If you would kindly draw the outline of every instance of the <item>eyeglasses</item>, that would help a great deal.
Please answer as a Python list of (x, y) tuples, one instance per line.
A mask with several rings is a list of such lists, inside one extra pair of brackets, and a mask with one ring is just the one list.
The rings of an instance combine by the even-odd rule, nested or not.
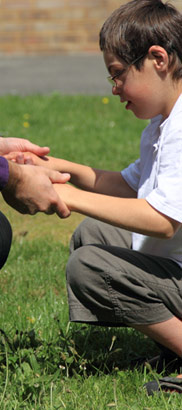
[[(119, 71), (118, 72), (116, 75), (112, 76), (108, 76), (107, 79), (112, 86), (116, 86), (116, 84), (115, 80), (120, 76), (126, 71), (126, 67), (125, 69), (123, 69)], [(129, 64), (128, 63), (127, 69), (131, 66), (133, 65), (145, 56), (145, 54), (142, 55), (138, 57), (133, 61)]]

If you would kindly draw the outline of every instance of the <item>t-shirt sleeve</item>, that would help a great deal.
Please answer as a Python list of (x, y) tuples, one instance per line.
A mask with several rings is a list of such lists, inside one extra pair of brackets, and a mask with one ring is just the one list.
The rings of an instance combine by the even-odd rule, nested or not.
[(133, 163), (128, 166), (128, 167), (121, 171), (121, 175), (132, 189), (137, 192), (140, 178), (140, 159), (138, 159)]

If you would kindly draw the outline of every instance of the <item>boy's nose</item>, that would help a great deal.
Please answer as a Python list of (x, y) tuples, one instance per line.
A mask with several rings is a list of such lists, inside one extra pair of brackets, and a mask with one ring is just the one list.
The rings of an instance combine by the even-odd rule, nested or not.
[(114, 95), (118, 95), (119, 93), (119, 86), (118, 88), (116, 83), (112, 88), (112, 94)]

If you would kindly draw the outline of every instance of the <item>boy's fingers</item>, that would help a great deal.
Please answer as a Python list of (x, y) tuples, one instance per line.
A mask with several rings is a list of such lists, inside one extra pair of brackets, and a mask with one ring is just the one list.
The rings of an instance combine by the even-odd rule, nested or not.
[(16, 157), (16, 162), (19, 164), (24, 164), (24, 155), (22, 154), (18, 154)]
[(24, 161), (24, 164), (34, 165), (34, 163), (31, 157), (26, 157)]
[(14, 160), (12, 159), (16, 160), (16, 158), (19, 153), (20, 152), (13, 152), (3, 155), (7, 160)]
[(51, 171), (47, 169), (47, 170), (49, 173), (49, 177), (52, 183), (65, 183), (69, 181), (71, 177), (72, 176), (68, 173), (61, 173), (57, 171)]

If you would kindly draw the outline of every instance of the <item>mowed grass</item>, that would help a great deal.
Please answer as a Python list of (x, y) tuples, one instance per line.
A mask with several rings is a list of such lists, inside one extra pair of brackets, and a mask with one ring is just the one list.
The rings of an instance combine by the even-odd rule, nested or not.
[[(131, 362), (139, 356), (150, 356), (158, 352), (157, 347), (148, 339), (131, 329), (108, 328), (69, 323), (69, 316), (66, 291), (65, 268), (69, 253), (69, 241), (73, 230), (84, 217), (74, 214), (66, 220), (59, 219), (56, 215), (50, 216), (38, 214), (32, 217), (21, 215), (7, 206), (1, 198), (1, 209), (8, 217), (12, 225), (14, 235), (11, 251), (7, 262), (1, 272), (0, 281), (1, 296), (0, 301), (0, 409), (14, 410), (19, 409), (44, 410), (60, 409), (77, 410), (136, 409), (179, 409), (181, 405), (180, 395), (174, 394), (170, 395), (164, 394), (148, 398), (143, 388), (144, 383), (159, 376), (149, 370), (133, 369)], [(146, 123), (138, 120), (121, 106), (118, 99), (113, 97), (63, 96), (55, 93), (48, 96), (33, 96), (24, 98), (8, 96), (0, 99), (0, 134), (8, 137), (13, 136), (28, 138), (33, 142), (51, 147), (51, 155), (105, 169), (120, 170), (138, 157), (139, 153), (140, 134)]]

